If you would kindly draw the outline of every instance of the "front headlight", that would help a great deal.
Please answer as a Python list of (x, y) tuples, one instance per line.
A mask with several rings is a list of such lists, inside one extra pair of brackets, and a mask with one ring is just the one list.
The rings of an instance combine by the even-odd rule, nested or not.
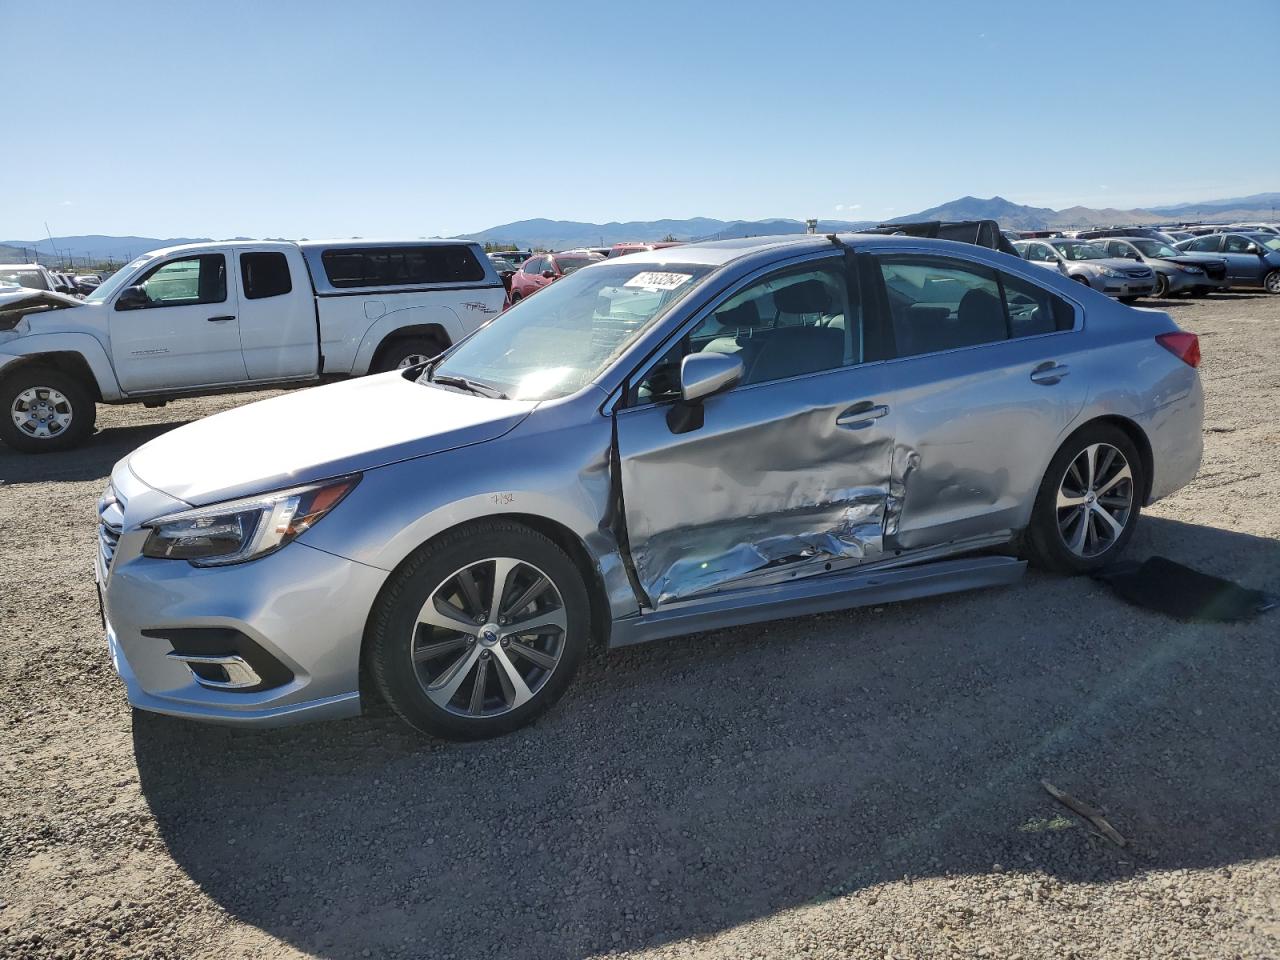
[(1182, 272), (1190, 274), (1200, 274), (1205, 273), (1200, 267), (1182, 265), (1177, 268)]
[(1097, 268), (1104, 277), (1117, 278), (1123, 276), (1120, 272), (1108, 267), (1102, 266)]
[(186, 560), (196, 566), (214, 566), (245, 562), (275, 552), (310, 528), (338, 504), (354, 487), (361, 478), (358, 474), (164, 516), (143, 525), (151, 530), (141, 551), (145, 557)]

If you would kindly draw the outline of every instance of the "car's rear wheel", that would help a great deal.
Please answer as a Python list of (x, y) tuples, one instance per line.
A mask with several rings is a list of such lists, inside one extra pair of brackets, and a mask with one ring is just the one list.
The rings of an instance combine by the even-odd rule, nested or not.
[(87, 388), (74, 377), (54, 368), (35, 366), (20, 367), (0, 382), (0, 438), (13, 449), (31, 453), (52, 452), (77, 446), (92, 432), (96, 418), (96, 403)]
[(565, 552), (544, 535), (510, 521), (482, 521), (462, 527), (426, 545), (392, 576), (379, 599), (366, 634), (366, 662), (379, 691), (401, 717), (419, 730), (448, 739), (469, 740), (501, 735), (529, 723), (559, 699), (569, 685), (588, 642), (590, 605), (581, 575)]
[(437, 339), (430, 337), (406, 337), (393, 341), (380, 351), (374, 372), (384, 372), (397, 369), (402, 369), (425, 362), (443, 352), (446, 347)]
[(1022, 537), (1023, 553), (1035, 565), (1066, 574), (1088, 573), (1110, 563), (1121, 553), (1133, 533), (1140, 511), (1144, 480), (1141, 460), (1131, 439), (1121, 429), (1104, 423), (1085, 427), (1067, 440), (1052, 460), (1039, 489), (1030, 524)]
[(1269, 294), (1280, 295), (1280, 269), (1269, 272), (1264, 279), (1264, 287)]

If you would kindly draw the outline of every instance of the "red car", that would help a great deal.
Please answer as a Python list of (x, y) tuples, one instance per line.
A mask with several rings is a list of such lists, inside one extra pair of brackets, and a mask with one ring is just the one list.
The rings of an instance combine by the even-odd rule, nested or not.
[(569, 251), (562, 253), (535, 255), (524, 262), (520, 268), (511, 278), (510, 301), (514, 303), (535, 292), (539, 289), (580, 268), (605, 259), (604, 256), (586, 251)]
[(682, 245), (682, 242), (663, 241), (650, 243), (636, 242), (622, 242), (614, 244), (608, 255), (611, 258), (622, 256), (636, 252), (649, 251)]

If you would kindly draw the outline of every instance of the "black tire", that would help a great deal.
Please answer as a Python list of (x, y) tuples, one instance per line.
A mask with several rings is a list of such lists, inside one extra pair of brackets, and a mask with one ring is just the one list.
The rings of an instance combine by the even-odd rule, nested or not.
[(1089, 280), (1085, 277), (1080, 275), (1073, 275), (1071, 279), (1087, 287), (1091, 287)]
[(512, 293), (510, 299), (510, 300), (513, 305), (523, 299), (523, 295), (519, 293)]
[[(370, 617), (364, 644), (365, 665), (381, 695), (401, 718), (420, 731), (449, 740), (478, 740), (505, 734), (526, 725), (552, 706), (569, 686), (588, 644), (590, 625), (589, 598), (581, 574), (567, 554), (549, 538), (518, 523), (502, 520), (472, 522), (445, 534), (420, 548), (389, 578)], [(561, 634), (559, 658), (528, 701), (492, 716), (459, 715), (428, 697), (413, 654), (423, 626), (418, 620), (419, 613), (438, 588), (463, 569), (496, 557), (510, 558), (529, 565), (549, 580), (560, 596), (565, 627)], [(467, 699), (466, 677), (473, 693), (477, 674), (467, 666), (459, 695)], [(479, 637), (470, 639), (465, 649), (470, 651)]]
[(1118, 298), (1119, 302), (1130, 305), (1138, 301), (1141, 298), (1138, 296), (1123, 296)]
[(1199, 287), (1193, 290), (1190, 295), (1194, 298), (1203, 298), (1208, 296), (1211, 291), (1205, 288)]
[(397, 369), (406, 361), (417, 357), (426, 358), (435, 357), (447, 348), (438, 339), (426, 336), (399, 337), (382, 348), (371, 372), (379, 373)]
[(1155, 280), (1155, 287), (1152, 295), (1157, 298), (1166, 298), (1170, 295), (1168, 278), (1163, 274), (1156, 271)]
[(1263, 283), (1264, 288), (1269, 294), (1276, 295), (1280, 295), (1280, 268), (1269, 272), (1265, 277)]
[[(1051, 462), (1039, 488), (1029, 525), (1020, 538), (1020, 554), (1033, 565), (1062, 574), (1075, 575), (1089, 573), (1114, 561), (1123, 551), (1132, 535), (1141, 511), (1145, 479), (1141, 459), (1135, 445), (1125, 432), (1109, 424), (1098, 423), (1085, 426), (1066, 440)], [(1106, 548), (1091, 556), (1083, 556), (1069, 549), (1059, 525), (1058, 492), (1074, 462), (1093, 444), (1109, 445), (1122, 455), (1130, 468), (1131, 504), (1121, 532)], [(1087, 507), (1083, 519), (1090, 520)]]
[[(0, 380), (0, 438), (12, 449), (27, 453), (45, 453), (69, 449), (79, 445), (92, 433), (96, 419), (96, 405), (89, 389), (73, 376), (52, 367), (31, 365), (22, 367)], [(55, 406), (58, 414), (70, 413), (70, 422), (50, 436), (39, 436), (25, 430), (16, 423), (13, 414), (21, 396), (29, 390), (35, 390), (41, 402), (48, 402), (51, 395), (42, 391), (56, 391), (63, 399)], [(56, 417), (51, 423), (56, 425)]]

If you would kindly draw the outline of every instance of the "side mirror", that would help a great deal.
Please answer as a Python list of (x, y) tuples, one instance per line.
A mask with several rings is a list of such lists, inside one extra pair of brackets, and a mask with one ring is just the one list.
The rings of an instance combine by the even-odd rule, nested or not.
[(115, 306), (115, 310), (130, 310), (144, 308), (150, 305), (150, 299), (142, 286), (130, 286), (121, 291)]
[(55, 289), (56, 292), (68, 295), (72, 295), (77, 292), (74, 288), (66, 285), (57, 285)]
[(1262, 249), (1259, 245), (1251, 243), (1247, 248), (1248, 252), (1253, 254), (1262, 255), (1263, 253)]
[(543, 271), (541, 275), (546, 279), (555, 279), (556, 275), (553, 270), (548, 269)]
[(704, 423), (703, 401), (714, 394), (725, 391), (739, 382), (744, 374), (743, 363), (738, 356), (716, 353), (695, 353), (684, 357), (680, 369), (680, 389), (681, 399), (668, 411), (667, 422), (673, 433), (684, 433), (700, 428)]

